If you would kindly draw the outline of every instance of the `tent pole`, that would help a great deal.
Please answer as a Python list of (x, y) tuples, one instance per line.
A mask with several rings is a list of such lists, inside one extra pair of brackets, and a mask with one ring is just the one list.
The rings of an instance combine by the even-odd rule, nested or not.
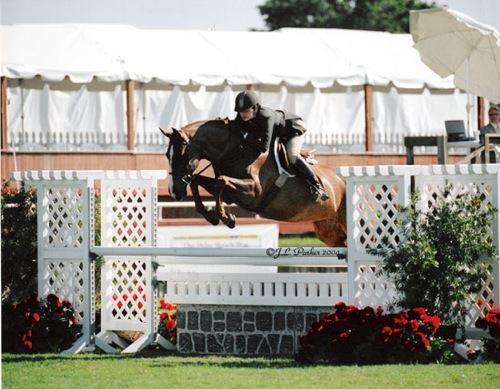
[(135, 138), (134, 115), (134, 80), (126, 80), (126, 106), (127, 128), (127, 144), (129, 152), (135, 150)]
[(4, 75), (1, 78), (1, 137), (1, 149), (5, 151), (8, 147), (8, 141), (7, 118), (7, 79)]
[(478, 130), (485, 125), (484, 110), (484, 98), (480, 96), (478, 96), (477, 99), (477, 110), (478, 126)]
[(372, 86), (368, 84), (364, 84), (364, 94), (365, 116), (365, 151), (369, 152), (373, 152), (372, 131)]

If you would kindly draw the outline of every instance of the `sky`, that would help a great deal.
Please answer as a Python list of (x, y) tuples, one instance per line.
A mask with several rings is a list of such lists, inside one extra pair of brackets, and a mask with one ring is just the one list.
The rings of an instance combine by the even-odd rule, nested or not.
[[(237, 30), (246, 31), (252, 29), (265, 29), (265, 24), (257, 6), (263, 4), (266, 0), (0, 0), (0, 24), (31, 23), (113, 23), (128, 24), (141, 28), (221, 30)], [(454, 9), (465, 13), (479, 21), (491, 25), (500, 31), (500, 0), (433, 0), (439, 5), (445, 4)]]

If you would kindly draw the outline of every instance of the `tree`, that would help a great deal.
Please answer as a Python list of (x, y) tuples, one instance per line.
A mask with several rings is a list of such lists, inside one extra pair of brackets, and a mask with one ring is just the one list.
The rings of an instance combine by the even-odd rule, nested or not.
[(409, 31), (409, 10), (430, 8), (436, 5), (432, 2), (428, 3), (422, 0), (293, 0), (267, 0), (259, 9), (265, 20), (267, 26), (272, 30), (284, 27), (303, 27), (355, 29), (384, 31), (401, 33)]

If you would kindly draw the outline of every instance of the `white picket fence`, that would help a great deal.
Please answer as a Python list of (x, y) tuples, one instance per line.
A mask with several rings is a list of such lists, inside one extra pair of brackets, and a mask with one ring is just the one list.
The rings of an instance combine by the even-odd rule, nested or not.
[[(107, 352), (119, 351), (112, 344), (120, 346), (124, 352), (135, 352), (155, 341), (167, 347), (173, 347), (156, 333), (158, 291), (163, 290), (165, 299), (180, 304), (214, 304), (282, 306), (333, 306), (339, 299), (359, 306), (386, 306), (394, 296), (394, 290), (390, 282), (377, 274), (381, 260), (365, 252), (376, 247), (384, 237), (395, 243), (399, 240), (396, 219), (399, 207), (409, 204), (411, 181), (421, 191), (422, 207), (432, 207), (444, 186), (452, 182), (455, 195), (474, 186), (499, 209), (499, 165), (454, 165), (408, 166), (395, 165), (371, 167), (342, 167), (337, 170), (347, 181), (348, 248), (317, 248), (313, 252), (299, 253), (288, 247), (289, 253), (276, 258), (264, 249), (220, 249), (166, 248), (156, 247), (157, 211), (157, 180), (165, 177), (165, 171), (31, 171), (14, 173), (12, 178), (29, 182), (38, 190), (38, 289), (41, 297), (54, 293), (72, 302), (83, 325), (83, 335), (68, 352), (77, 352), (95, 345)], [(345, 273), (261, 273), (173, 272), (165, 270), (164, 264), (213, 265), (225, 264), (251, 266), (316, 266), (345, 267)], [(101, 331), (94, 335), (95, 311), (95, 293), (94, 266), (91, 253), (105, 256), (101, 274)], [(497, 259), (479, 294), (481, 300), (499, 302), (500, 290), (499, 264)], [(98, 185), (101, 189), (101, 246), (94, 245), (94, 190)], [(114, 333), (125, 330), (141, 331), (145, 334), (130, 346)], [(472, 326), (477, 318), (486, 312), (487, 306), (474, 303), (469, 309), (467, 325)], [(494, 244), (499, 247), (498, 217), (493, 226)]]

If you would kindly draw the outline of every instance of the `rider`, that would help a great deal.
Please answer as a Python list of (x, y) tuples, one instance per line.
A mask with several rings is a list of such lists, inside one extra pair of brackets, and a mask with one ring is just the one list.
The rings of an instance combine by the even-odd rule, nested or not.
[(253, 91), (245, 90), (237, 95), (235, 102), (235, 111), (238, 113), (235, 122), (236, 126), (242, 131), (243, 137), (243, 146), (247, 145), (261, 153), (268, 152), (273, 136), (278, 136), (284, 140), (289, 163), (294, 169), (297, 172), (304, 177), (309, 184), (316, 202), (320, 200), (324, 201), (329, 198), (322, 185), (310, 166), (299, 153), (304, 142), (305, 130), (304, 123), (300, 117), (285, 111), (279, 110), (274, 110), (260, 105), (257, 95)]

